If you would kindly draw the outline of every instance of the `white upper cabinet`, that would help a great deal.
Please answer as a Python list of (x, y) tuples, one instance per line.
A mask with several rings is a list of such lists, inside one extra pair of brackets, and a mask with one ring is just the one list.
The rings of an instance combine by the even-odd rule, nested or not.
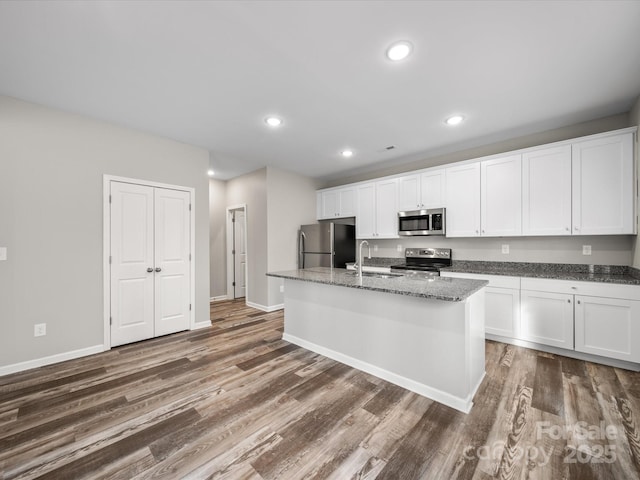
[(588, 140), (575, 142), (572, 146), (572, 208), (573, 234), (582, 235), (623, 234), (634, 234), (636, 227), (634, 205), (634, 180), (633, 133), (627, 133)]
[(522, 155), (522, 206), (523, 224), (522, 231), (523, 235), (571, 235), (571, 145), (561, 146), (527, 152)]
[(326, 219), (355, 216), (356, 206), (356, 191), (354, 187), (346, 187), (342, 188), (332, 189), (318, 192), (317, 198), (318, 212), (317, 219)]
[(444, 168), (398, 178), (398, 211), (407, 211), (419, 209), (440, 208), (444, 206), (445, 174)]
[(480, 189), (481, 195), (481, 236), (518, 236), (522, 234), (521, 182), (521, 154), (520, 154), (486, 160), (481, 162), (481, 185)]
[(480, 236), (480, 163), (470, 163), (446, 169), (446, 236), (451, 237), (469, 237)]
[(398, 210), (398, 179), (390, 179), (381, 181), (362, 184), (357, 187), (356, 238), (398, 238), (397, 216)]

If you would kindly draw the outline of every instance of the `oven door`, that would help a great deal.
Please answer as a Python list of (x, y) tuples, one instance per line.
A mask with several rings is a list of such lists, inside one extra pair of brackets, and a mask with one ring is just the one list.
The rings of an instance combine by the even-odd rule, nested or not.
[(417, 210), (413, 211), (398, 212), (398, 235), (402, 236), (423, 235), (429, 235), (431, 226), (430, 223), (430, 216), (426, 210)]

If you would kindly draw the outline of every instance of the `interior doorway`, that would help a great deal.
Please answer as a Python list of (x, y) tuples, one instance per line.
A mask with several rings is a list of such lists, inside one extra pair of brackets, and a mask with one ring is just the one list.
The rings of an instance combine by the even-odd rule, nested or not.
[(247, 295), (247, 283), (246, 279), (247, 265), (247, 236), (246, 205), (227, 207), (227, 297), (230, 299), (245, 298)]

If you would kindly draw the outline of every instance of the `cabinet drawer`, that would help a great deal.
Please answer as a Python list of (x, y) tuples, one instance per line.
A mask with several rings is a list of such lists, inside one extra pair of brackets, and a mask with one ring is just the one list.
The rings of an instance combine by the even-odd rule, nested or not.
[(503, 288), (516, 289), (520, 290), (520, 277), (505, 276), (497, 275), (476, 274), (457, 272), (448, 272), (442, 271), (440, 276), (446, 277), (475, 279), (488, 281), (489, 283), (488, 287)]
[(521, 289), (528, 290), (569, 294), (635, 300), (640, 300), (640, 286), (578, 281), (529, 278), (521, 278)]

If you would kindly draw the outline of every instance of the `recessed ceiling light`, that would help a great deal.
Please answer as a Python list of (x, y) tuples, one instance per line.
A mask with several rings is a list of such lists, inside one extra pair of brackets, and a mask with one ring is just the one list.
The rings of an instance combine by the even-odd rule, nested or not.
[(215, 172), (213, 171), (215, 170), (209, 169), (207, 173), (210, 177), (214, 176)]
[(346, 158), (353, 156), (354, 152), (350, 149), (346, 149), (342, 151), (341, 150), (341, 155)]
[(272, 127), (277, 127), (282, 125), (283, 121), (281, 118), (273, 116), (269, 116), (264, 119), (266, 124)]
[(409, 56), (412, 51), (412, 44), (407, 41), (400, 41), (391, 45), (386, 51), (386, 55), (390, 60), (395, 61), (399, 61), (404, 59)]
[(461, 115), (455, 115), (446, 119), (445, 122), (448, 125), (452, 126), (460, 124), (464, 119), (465, 118)]

